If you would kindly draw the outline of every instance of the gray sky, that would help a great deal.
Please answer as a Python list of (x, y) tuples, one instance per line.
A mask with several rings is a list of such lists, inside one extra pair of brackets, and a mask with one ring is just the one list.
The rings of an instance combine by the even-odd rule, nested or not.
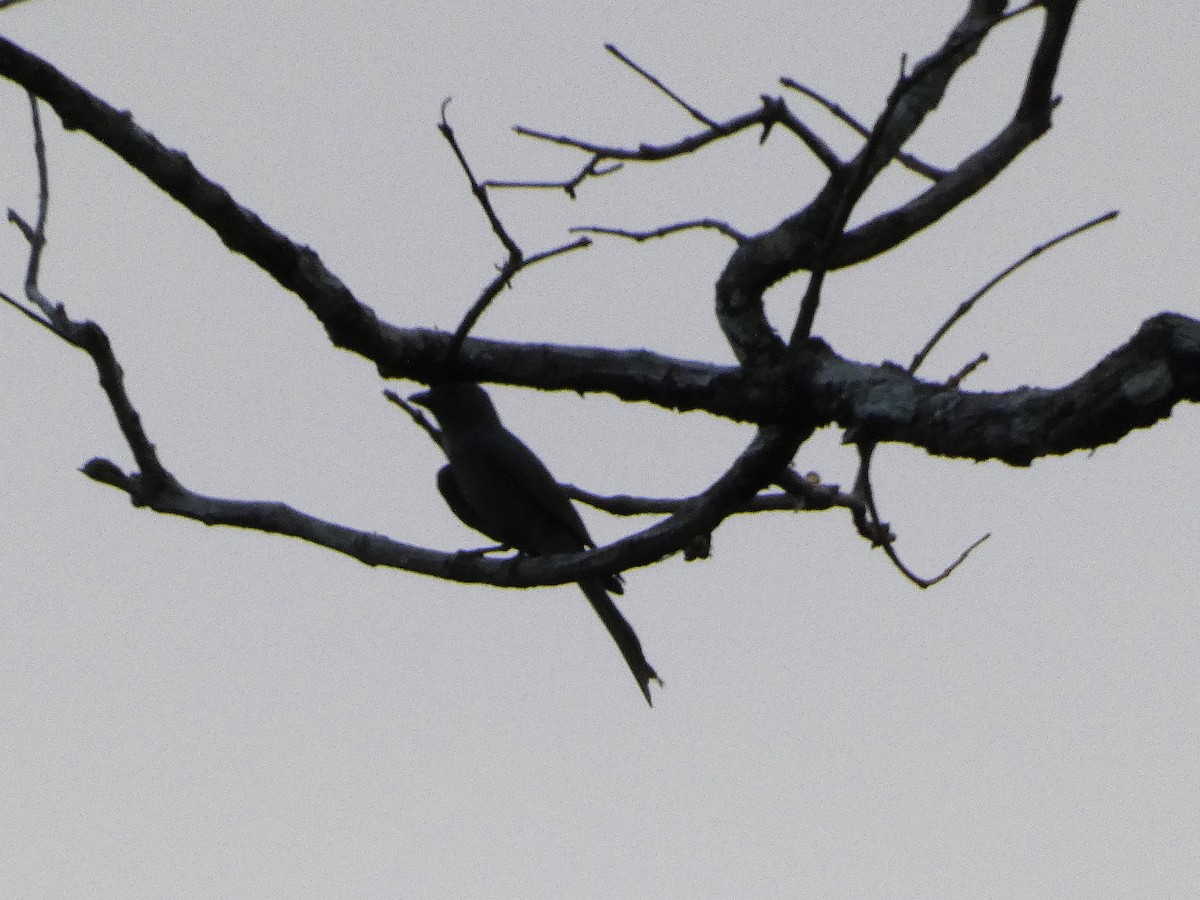
[[(880, 448), (874, 484), (908, 562), (933, 573), (986, 530), (994, 535), (951, 580), (925, 593), (910, 586), (835, 513), (734, 519), (715, 535), (714, 559), (631, 572), (622, 606), (667, 685), (648, 711), (604, 630), (573, 587), (511, 593), (368, 568), (299, 542), (154, 516), (74, 471), (95, 454), (129, 462), (88, 360), (10, 312), (0, 313), (5, 516), (0, 544), (0, 814), (3, 894), (16, 897), (1187, 897), (1200, 893), (1200, 637), (1194, 572), (1200, 536), (1195, 453), (1200, 417), (1192, 407), (1116, 446), (1018, 469), (938, 460), (908, 448)], [(714, 118), (746, 111), (788, 74), (872, 118), (900, 65), (936, 46), (965, 4), (622, 3), (414, 4), (363, 14), (358, 4), (70, 2), (29, 2), (0, 14), (3, 31), (136, 118), (278, 228), (314, 247), (364, 301), (396, 324), (452, 327), (503, 257), (435, 126), (442, 98), (477, 174), (497, 178), (565, 178), (582, 159), (514, 137), (514, 122), (615, 143), (672, 139), (693, 123), (602, 51), (611, 40)], [(64, 132), (48, 113), (53, 202), (43, 287), (77, 316), (94, 316), (112, 336), (134, 398), (167, 466), (189, 487), (222, 496), (283, 500), (314, 514), (445, 550), (477, 544), (436, 497), (436, 448), (383, 400), (371, 366), (335, 350), (300, 304), (88, 138)], [(906, 361), (962, 298), (1035, 244), (1114, 206), (1122, 217), (1036, 262), (986, 300), (928, 362), (928, 377), (948, 374), (985, 349), (992, 357), (968, 388), (1063, 384), (1091, 366), (1158, 310), (1197, 314), (1195, 6), (1176, 2), (1141, 14), (1115, 4), (1083, 4), (1065, 57), (1055, 129), (975, 202), (878, 262), (830, 277), (816, 331), (847, 356)], [(607, 242), (523, 275), (479, 324), (479, 335), (631, 347), (724, 362), (731, 356), (712, 317), (712, 284), (731, 248), (710, 234), (643, 246)], [(587, 185), (574, 205), (558, 194), (504, 194), (497, 207), (529, 252), (559, 244), (574, 223), (645, 227), (707, 214), (759, 231), (805, 202), (822, 174), (793, 140), (751, 136), (666, 167), (635, 169)], [(751, 436), (750, 428), (606, 401), (496, 389), (501, 413), (563, 479), (599, 491), (682, 495), (704, 488)], [(997, 35), (913, 146), (933, 163), (952, 164), (1009, 114), (1036, 23), (1032, 16)], [(0, 202), (32, 215), (35, 186), (25, 97), (0, 89)], [(801, 451), (797, 465), (847, 485), (854, 457), (826, 432)], [(0, 242), (3, 289), (19, 291), (25, 248), (14, 228)], [(847, 152), (853, 145), (842, 129), (791, 95), (788, 102)], [(920, 186), (898, 174), (867, 197), (876, 211)], [(800, 278), (771, 292), (771, 311), (785, 322), (804, 288)], [(606, 539), (641, 525), (595, 514), (587, 520)]]

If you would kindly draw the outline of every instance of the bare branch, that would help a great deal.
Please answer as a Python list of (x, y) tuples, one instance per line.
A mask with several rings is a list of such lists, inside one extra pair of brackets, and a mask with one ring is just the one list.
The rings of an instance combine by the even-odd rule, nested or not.
[(929, 588), (948, 577), (957, 567), (963, 563), (973, 550), (989, 538), (991, 534), (985, 534), (970, 545), (948, 566), (937, 575), (930, 578), (919, 576), (904, 563), (894, 548), (895, 538), (879, 515), (870, 480), (870, 466), (876, 444), (872, 442), (860, 442), (858, 448), (860, 462), (853, 493), (862, 503), (852, 511), (856, 526), (862, 535), (872, 541), (872, 546), (881, 546), (895, 568), (914, 584), (923, 589)]
[(447, 346), (443, 364), (449, 365), (457, 355), (465, 339), (490, 304), (521, 270), (536, 263), (560, 254), (589, 246), (591, 240), (584, 237), (568, 244), (526, 258), (522, 250), (508, 233), (492, 205), (488, 196), (486, 185), (477, 181), (445, 116), (449, 98), (442, 103), (442, 118), (438, 128), (451, 147), (469, 181), (471, 190), (484, 212), (494, 232), (508, 252), (508, 258), (500, 268), (497, 275), (484, 289), (463, 318)]
[(472, 305), (451, 337), (446, 349), (445, 360), (447, 364), (455, 359), (468, 335), (492, 301), (503, 289), (509, 285), (518, 272), (543, 260), (574, 250), (585, 248), (591, 244), (590, 238), (583, 237), (565, 245), (527, 257), (510, 257)]
[[(969, 313), (977, 302), (989, 291), (1014, 272), (1044, 252), (1065, 241), (1103, 223), (1114, 220), (1118, 214), (1118, 210), (1112, 210), (1036, 246), (1019, 259), (1000, 272), (962, 303), (914, 357), (908, 368), (909, 373), (915, 373), (936, 345), (950, 330), (959, 321)], [(955, 382), (960, 381), (963, 376), (959, 375)]]
[(692, 153), (715, 141), (764, 123), (764, 112), (760, 110), (752, 113), (746, 113), (670, 144), (658, 145), (644, 143), (633, 149), (598, 144), (517, 125), (513, 130), (520, 135), (583, 151), (604, 159), (651, 162), (665, 160)]
[[(862, 137), (869, 138), (871, 132), (868, 128), (839, 105), (826, 98), (818, 92), (788, 77), (784, 77), (779, 80), (784, 86), (794, 90), (815, 101)], [(947, 170), (927, 164), (907, 152), (899, 152), (896, 157), (897, 161), (914, 172), (935, 182), (947, 174)]]
[(606, 42), (605, 49), (653, 85), (685, 110), (694, 118), (710, 128), (715, 129), (719, 127), (715, 122), (685, 101), (678, 95), (667, 87), (658, 79), (643, 68), (634, 62), (614, 45)]
[(520, 135), (557, 144), (592, 154), (591, 166), (606, 159), (647, 162), (665, 161), (695, 152), (712, 142), (732, 136), (746, 129), (760, 126), (764, 129), (759, 143), (764, 143), (773, 125), (780, 124), (797, 136), (831, 172), (839, 171), (843, 164), (831, 148), (789, 110), (782, 99), (763, 95), (761, 109), (740, 115), (723, 123), (715, 123), (708, 130), (685, 137), (671, 144), (657, 145), (643, 143), (634, 149), (603, 145), (532, 129), (520, 125), (514, 126), (514, 131)]
[[(777, 482), (786, 489), (784, 493), (760, 493), (732, 511), (733, 515), (769, 512), (823, 511), (839, 507), (853, 510), (862, 507), (862, 501), (850, 494), (842, 492), (838, 485), (822, 483), (815, 472), (803, 477), (788, 468)], [(692, 497), (683, 498), (643, 497), (624, 494), (614, 495), (595, 494), (573, 485), (562, 485), (568, 494), (575, 500), (612, 515), (627, 517), (631, 516), (675, 513), (696, 498)]]
[(637, 231), (600, 226), (576, 226), (569, 228), (570, 232), (585, 232), (619, 237), (641, 242), (674, 234), (685, 230), (706, 229), (716, 230), (738, 243), (745, 241), (748, 237), (726, 223), (718, 220), (710, 219), (701, 219), (692, 221), (672, 224), (648, 231)]
[(964, 550), (956, 559), (937, 575), (930, 578), (923, 578), (908, 568), (899, 557), (891, 543), (882, 544), (885, 553), (897, 568), (906, 578), (919, 587), (925, 589), (931, 587), (949, 577), (967, 558), (973, 551), (990, 537), (990, 533), (985, 533)]
[(492, 206), (485, 187), (474, 176), (464, 154), (459, 145), (453, 131), (446, 118), (446, 110), (452, 98), (447, 97), (443, 102), (441, 108), (441, 119), (438, 125), (438, 129), (449, 144), (467, 178), (472, 192), (487, 218), (495, 234), (508, 252), (511, 259), (520, 260), (522, 252), (506, 230)]
[(602, 177), (619, 171), (624, 163), (615, 163), (606, 167), (601, 166), (602, 157), (594, 155), (573, 178), (563, 181), (512, 181), (490, 180), (484, 182), (485, 188), (510, 189), (550, 189), (563, 190), (571, 200), (576, 199), (578, 186), (589, 177)]
[(980, 353), (976, 358), (965, 365), (956, 373), (949, 378), (945, 382), (948, 387), (957, 388), (962, 382), (966, 378), (990, 359), (987, 353)]
[(429, 421), (422, 408), (416, 406), (393, 391), (386, 389), (381, 393), (391, 402), (403, 410), (417, 426), (424, 430), (431, 439), (437, 446), (442, 447), (441, 433), (435, 425)]

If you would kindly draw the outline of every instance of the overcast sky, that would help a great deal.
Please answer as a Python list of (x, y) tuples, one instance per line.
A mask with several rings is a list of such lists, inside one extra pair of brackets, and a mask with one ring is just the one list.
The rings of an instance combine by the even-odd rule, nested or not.
[[(0, 550), (0, 893), (14, 897), (939, 897), (1154, 898), (1200, 896), (1200, 630), (1195, 573), (1200, 536), (1195, 408), (1110, 447), (1018, 468), (933, 459), (908, 447), (876, 452), (875, 490), (910, 565), (932, 574), (985, 531), (993, 536), (949, 581), (922, 593), (864, 544), (842, 512), (732, 519), (715, 534), (713, 559), (630, 572), (622, 605), (666, 685), (649, 710), (600, 624), (574, 587), (509, 592), (372, 569), (302, 542), (156, 516), (75, 471), (93, 455), (131, 464), (88, 359), (9, 310), (0, 310), (4, 519)], [(584, 160), (514, 136), (513, 123), (614, 143), (671, 140), (695, 123), (602, 50), (611, 41), (716, 119), (750, 110), (788, 74), (872, 119), (901, 65), (938, 45), (966, 3), (657, 2), (355, 4), (32, 0), (0, 13), (0, 30), (134, 117), (278, 228), (315, 248), (366, 304), (397, 325), (453, 327), (503, 257), (436, 126), (441, 101), (481, 178), (565, 178)], [(364, 360), (333, 349), (302, 305), (87, 136), (68, 134), (46, 113), (53, 202), (42, 287), (77, 317), (93, 316), (111, 335), (132, 395), (167, 467), (189, 487), (219, 496), (282, 500), (312, 514), (442, 550), (478, 545), (436, 496), (437, 448), (380, 396), (385, 385)], [(1197, 315), (1196, 6), (1083, 4), (1067, 49), (1054, 128), (981, 197), (884, 259), (830, 277), (815, 331), (852, 359), (907, 361), (961, 299), (1034, 245), (1113, 207), (1122, 216), (1030, 265), (995, 292), (941, 345), (924, 374), (944, 377), (984, 350), (992, 359), (966, 387), (1057, 386), (1077, 377), (1162, 309)], [(712, 285), (732, 248), (710, 233), (644, 245), (608, 241), (525, 273), (478, 325), (480, 336), (630, 347), (725, 363), (732, 358), (712, 315)], [(649, 226), (712, 215), (748, 232), (765, 229), (809, 199), (823, 173), (797, 143), (778, 133), (762, 148), (753, 134), (667, 166), (630, 169), (584, 186), (574, 204), (557, 192), (503, 194), (496, 205), (527, 252), (564, 243), (569, 225)], [(603, 399), (495, 389), (500, 412), (562, 479), (601, 492), (683, 496), (703, 489), (748, 441), (752, 428)], [(952, 165), (1009, 116), (1038, 21), (1032, 15), (999, 31), (912, 145), (930, 163)], [(0, 204), (33, 215), (36, 190), (26, 98), (0, 85)], [(797, 467), (849, 485), (856, 461), (831, 430), (801, 449)], [(19, 294), (26, 248), (13, 227), (0, 237), (0, 288)], [(847, 154), (853, 137), (796, 95), (790, 105)], [(898, 173), (867, 195), (875, 212), (922, 187)], [(770, 293), (771, 315), (786, 323), (804, 287), (799, 277)], [(608, 540), (646, 524), (586, 513), (594, 534)]]

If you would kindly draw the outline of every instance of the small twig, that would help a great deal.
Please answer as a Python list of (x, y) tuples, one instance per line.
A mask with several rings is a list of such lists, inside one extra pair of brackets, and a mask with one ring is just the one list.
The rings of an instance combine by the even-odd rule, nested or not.
[[(828, 99), (818, 92), (788, 77), (784, 77), (779, 80), (783, 85), (802, 94), (816, 102), (862, 137), (869, 138), (870, 130), (851, 114), (838, 104)], [(935, 183), (948, 174), (948, 170), (925, 163), (911, 154), (902, 151), (897, 154), (896, 159), (907, 168)]]
[(986, 293), (1018, 269), (1049, 249), (1087, 230), (1116, 218), (1118, 214), (1118, 210), (1112, 210), (1085, 223), (1060, 234), (1052, 239), (1037, 246), (996, 275), (960, 305), (934, 334), (927, 343), (914, 357), (908, 368), (909, 374), (914, 374), (937, 344), (957, 322), (963, 318)]
[(844, 168), (844, 164), (832, 148), (789, 109), (781, 97), (773, 97), (764, 94), (759, 96), (763, 103), (763, 132), (760, 138), (760, 144), (765, 143), (773, 124), (777, 122), (795, 134), (805, 145), (826, 167), (832, 174)]
[(663, 237), (687, 230), (708, 229), (717, 231), (740, 244), (748, 239), (745, 235), (724, 222), (708, 218), (686, 222), (673, 224), (649, 231), (638, 231), (600, 226), (574, 226), (568, 230), (573, 233), (585, 232), (625, 238), (639, 242)]
[(885, 553), (899, 571), (917, 586), (923, 589), (931, 587), (945, 579), (957, 569), (977, 547), (990, 538), (990, 533), (985, 533), (962, 552), (958, 558), (937, 575), (931, 578), (924, 578), (911, 571), (898, 556), (890, 543), (884, 543), (883, 548)]
[[(877, 530), (881, 522), (870, 481), (869, 469), (875, 443), (860, 443), (858, 447), (860, 458), (860, 465), (853, 492), (863, 503), (867, 522), (858, 523), (858, 512), (854, 514), (861, 533), (868, 537)], [(966, 560), (970, 553), (990, 537), (990, 533), (986, 533), (962, 552), (953, 562), (937, 575), (930, 578), (919, 576), (904, 563), (894, 549), (895, 537), (890, 535), (885, 539), (874, 543), (882, 547), (885, 553), (896, 569), (913, 583), (923, 589), (933, 586), (946, 578), (960, 565)]]
[(444, 362), (453, 360), (477, 322), (497, 295), (508, 285), (518, 272), (541, 261), (570, 251), (587, 247), (592, 243), (588, 237), (581, 237), (574, 242), (527, 257), (511, 258), (500, 268), (498, 273), (484, 289), (460, 322), (446, 347)]
[(514, 276), (524, 268), (554, 256), (590, 245), (590, 238), (584, 237), (573, 242), (526, 258), (521, 249), (507, 231), (491, 204), (486, 185), (475, 178), (451, 127), (446, 118), (446, 108), (451, 99), (447, 98), (442, 105), (442, 118), (438, 128), (451, 147), (469, 181), (471, 190), (484, 212), (495, 234), (508, 252), (508, 257), (494, 278), (484, 289), (463, 318), (447, 345), (442, 364), (447, 365), (456, 357), (463, 343), (479, 319), (494, 299), (511, 281)]
[(829, 258), (841, 236), (856, 204), (871, 182), (871, 170), (873, 158), (895, 111), (906, 94), (910, 82), (903, 73), (906, 58), (902, 56), (902, 73), (855, 164), (849, 169), (838, 193), (834, 209), (810, 271), (810, 275), (788, 345), (795, 351), (802, 347), (810, 336), (819, 304), (822, 286), (829, 267)]
[[(853, 495), (842, 491), (838, 485), (823, 483), (814, 472), (802, 477), (789, 467), (776, 482), (785, 492), (761, 493), (733, 510), (734, 515), (778, 511), (792, 512), (803, 511), (823, 511), (834, 508), (844, 508), (852, 510), (863, 507), (862, 501)], [(681, 498), (643, 497), (628, 495), (599, 495), (572, 485), (562, 485), (573, 499), (612, 515), (624, 516), (673, 514), (696, 498), (691, 497)]]
[(493, 231), (509, 253), (510, 257), (520, 258), (521, 250), (509, 235), (492, 207), (485, 186), (476, 180), (466, 159), (446, 118), (446, 110), (451, 98), (447, 97), (443, 102), (441, 108), (442, 118), (438, 125), (439, 130), (450, 145), (470, 184), (470, 188), (488, 219)]
[(979, 356), (962, 367), (959, 371), (945, 381), (945, 385), (950, 388), (958, 388), (965, 379), (977, 369), (988, 361), (989, 357), (987, 353), (980, 353)]
[(121, 431), (141, 470), (137, 483), (138, 492), (130, 492), (135, 503), (140, 502), (142, 489), (159, 492), (172, 490), (178, 484), (158, 459), (156, 450), (143, 429), (140, 418), (124, 387), (123, 372), (115, 357), (108, 336), (100, 326), (90, 321), (75, 321), (69, 318), (63, 305), (54, 303), (42, 292), (38, 280), (42, 253), (47, 243), (46, 228), (50, 198), (46, 147), (37, 100), (30, 93), (31, 115), (39, 184), (36, 226), (31, 226), (11, 208), (8, 217), (21, 231), (30, 246), (25, 288), (26, 297), (41, 309), (46, 318), (42, 319), (11, 297), (3, 296), (4, 300), (66, 341), (90, 355), (97, 370), (101, 386), (108, 398)]
[(35, 226), (31, 226), (11, 207), (8, 212), (8, 220), (17, 226), (31, 247), (27, 264), (24, 288), (27, 299), (37, 305), (51, 323), (56, 323), (63, 312), (43, 294), (39, 286), (40, 264), (45, 243), (49, 204), (49, 191), (47, 153), (39, 107), (36, 97), (32, 93), (28, 93), (34, 141), (34, 147), (38, 179), (38, 209)]
[(672, 100), (689, 113), (692, 117), (711, 128), (716, 129), (720, 126), (697, 109), (689, 104), (665, 85), (656, 77), (634, 62), (614, 45), (606, 42), (605, 49), (661, 91)]
[(6, 293), (0, 290), (0, 301), (8, 304), (39, 325), (48, 330), (56, 336), (61, 337), (61, 335), (54, 325), (44, 319), (36, 313)]
[(512, 128), (517, 134), (594, 154), (601, 159), (640, 161), (650, 162), (664, 160), (694, 152), (714, 141), (731, 136), (737, 132), (764, 124), (764, 110), (760, 109), (753, 112), (743, 114), (667, 145), (639, 144), (636, 150), (597, 144), (561, 135), (557, 135), (518, 125)]
[(573, 178), (563, 181), (509, 181), (489, 180), (484, 182), (485, 188), (508, 189), (550, 189), (563, 190), (572, 200), (576, 199), (578, 186), (589, 177), (603, 177), (619, 170), (623, 167), (623, 163), (617, 162), (605, 167), (601, 167), (602, 158), (594, 154), (587, 164)]

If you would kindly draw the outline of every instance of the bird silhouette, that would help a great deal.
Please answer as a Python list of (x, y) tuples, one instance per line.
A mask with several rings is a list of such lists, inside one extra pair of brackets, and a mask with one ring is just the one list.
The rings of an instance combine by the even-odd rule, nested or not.
[[(530, 555), (578, 552), (595, 546), (579, 514), (566, 493), (537, 455), (502, 423), (487, 393), (477, 384), (469, 382), (442, 383), (411, 397), (412, 401), (428, 409), (439, 422), (441, 445), (450, 463), (438, 471), (437, 486), (450, 510), (465, 524), (502, 545)], [(579, 586), (615, 641), (648, 703), (652, 705), (649, 681), (662, 681), (646, 659), (636, 633), (617, 608), (609, 595), (624, 593), (619, 575), (581, 579)]]

